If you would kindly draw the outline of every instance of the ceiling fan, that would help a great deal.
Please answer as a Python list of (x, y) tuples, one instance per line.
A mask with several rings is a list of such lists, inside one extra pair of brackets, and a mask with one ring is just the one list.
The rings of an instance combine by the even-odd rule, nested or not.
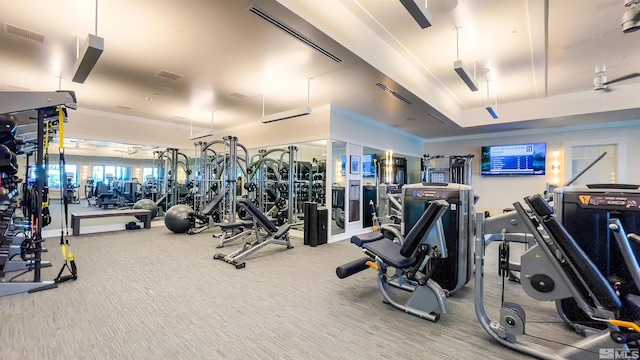
[(640, 73), (633, 73), (617, 78), (610, 80), (608, 80), (605, 74), (606, 70), (605, 66), (600, 67), (596, 67), (595, 73), (596, 75), (593, 81), (593, 88), (597, 91), (601, 90), (607, 92), (613, 91), (608, 86), (611, 84), (632, 79), (636, 77), (640, 77)]
[(138, 151), (136, 148), (132, 147), (128, 147), (127, 149), (114, 149), (115, 152), (120, 152), (124, 154), (131, 155), (138, 153)]

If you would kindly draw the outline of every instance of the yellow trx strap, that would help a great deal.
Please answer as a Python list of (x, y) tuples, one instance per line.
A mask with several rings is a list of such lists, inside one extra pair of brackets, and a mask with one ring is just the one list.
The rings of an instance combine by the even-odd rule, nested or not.
[[(61, 179), (60, 183), (61, 185), (62, 201), (64, 213), (64, 222), (66, 226), (66, 235), (65, 232), (65, 226), (61, 226), (61, 230), (60, 243), (62, 251), (64, 263), (55, 280), (56, 283), (61, 283), (70, 280), (77, 280), (77, 269), (74, 256), (71, 251), (68, 239), (68, 205), (69, 201), (67, 191), (65, 167), (66, 163), (64, 156), (64, 114), (61, 106), (59, 109), (59, 148), (60, 164), (59, 168)], [(61, 276), (65, 269), (69, 269), (70, 275)]]

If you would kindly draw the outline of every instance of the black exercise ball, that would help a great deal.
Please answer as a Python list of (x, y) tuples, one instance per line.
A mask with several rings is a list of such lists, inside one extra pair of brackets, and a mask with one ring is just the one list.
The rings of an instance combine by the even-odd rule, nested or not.
[(175, 205), (168, 209), (164, 217), (165, 226), (170, 230), (175, 233), (184, 233), (188, 231), (191, 227), (191, 222), (190, 215), (193, 211), (189, 206), (178, 204), (180, 205)]
[[(158, 212), (158, 207), (155, 202), (149, 199), (143, 199), (138, 201), (133, 205), (133, 209), (143, 209), (150, 210), (151, 214), (151, 219), (153, 219), (157, 216)], [(142, 217), (138, 215), (137, 214), (136, 218), (141, 221), (142, 221)]]

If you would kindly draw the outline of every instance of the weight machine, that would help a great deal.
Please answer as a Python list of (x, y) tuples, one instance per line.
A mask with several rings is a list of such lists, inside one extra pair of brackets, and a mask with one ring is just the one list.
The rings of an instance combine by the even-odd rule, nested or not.
[(426, 183), (454, 183), (471, 185), (472, 179), (472, 161), (475, 156), (471, 154), (465, 155), (434, 155), (424, 154), (421, 160), (421, 166), (422, 170), (421, 177), (421, 182)]
[(183, 203), (185, 198), (189, 191), (187, 185), (178, 183), (177, 179), (179, 166), (183, 168), (188, 179), (192, 171), (189, 168), (189, 158), (178, 149), (174, 148), (168, 148), (162, 151), (154, 151), (154, 167), (158, 169), (158, 179), (157, 183), (159, 198), (153, 199), (156, 203), (164, 211), (177, 204)]
[[(33, 272), (33, 279), (29, 281), (18, 281), (13, 278), (0, 282), (0, 297), (19, 293), (40, 291), (57, 287), (54, 281), (42, 281), (41, 276), (41, 269), (45, 263), (41, 258), (43, 240), (42, 235), (43, 213), (42, 201), (45, 186), (44, 147), (45, 137), (50, 135), (46, 124), (57, 125), (56, 120), (65, 118), (60, 112), (66, 113), (66, 109), (77, 109), (76, 98), (74, 91), (57, 91), (55, 92), (3, 92), (0, 98), (0, 114), (18, 126), (34, 124), (38, 127), (34, 137), (25, 137), (21, 151), (27, 154), (37, 154), (35, 164), (35, 180), (29, 192), (32, 196), (31, 206), (28, 206), (29, 220), (28, 224), (13, 224), (13, 231), (10, 224), (4, 231), (6, 238), (1, 242), (12, 241), (15, 235), (6, 236), (17, 229), (23, 229), (26, 235), (20, 243), (20, 255), (25, 266), (24, 273)], [(0, 273), (7, 271), (7, 265), (13, 263), (10, 259), (0, 256)], [(8, 158), (9, 164), (13, 164), (12, 159), (16, 156), (14, 151), (13, 156)], [(5, 180), (2, 185), (6, 188), (11, 183)], [(5, 176), (10, 175), (7, 171), (2, 171)], [(14, 169), (17, 173), (17, 161)], [(27, 165), (27, 177), (30, 169)], [(12, 136), (15, 141), (15, 132)], [(9, 243), (9, 247), (14, 245)]]
[[(298, 147), (290, 146), (286, 149), (261, 150), (253, 156), (249, 168), (251, 172), (248, 183), (244, 186), (249, 192), (249, 198), (253, 200), (260, 211), (274, 218), (277, 226), (287, 223), (294, 225), (297, 221), (296, 215), (302, 211), (303, 198), (302, 193), (304, 187), (309, 185), (309, 180), (302, 180), (300, 174), (300, 167), (297, 160)], [(277, 156), (277, 160), (271, 157), (269, 156)]]
[[(237, 185), (239, 180), (246, 179), (248, 175), (247, 168), (248, 151), (245, 146), (239, 143), (237, 137), (227, 136), (220, 140), (215, 140), (209, 143), (201, 142), (195, 143), (197, 157), (196, 161), (195, 192), (193, 205), (197, 212), (206, 210), (205, 216), (211, 216), (214, 223), (220, 223), (235, 224), (237, 213)], [(222, 145), (222, 151), (216, 151), (214, 147)], [(244, 157), (238, 155), (240, 149), (244, 153)]]

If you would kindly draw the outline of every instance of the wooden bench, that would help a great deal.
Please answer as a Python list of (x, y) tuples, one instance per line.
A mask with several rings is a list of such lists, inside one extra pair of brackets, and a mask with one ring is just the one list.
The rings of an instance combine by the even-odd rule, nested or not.
[(128, 209), (124, 210), (111, 210), (101, 211), (81, 212), (71, 213), (71, 224), (73, 232), (73, 236), (80, 236), (80, 220), (82, 219), (127, 216), (138, 216), (144, 223), (144, 228), (148, 230), (151, 226), (151, 211), (146, 209)]

